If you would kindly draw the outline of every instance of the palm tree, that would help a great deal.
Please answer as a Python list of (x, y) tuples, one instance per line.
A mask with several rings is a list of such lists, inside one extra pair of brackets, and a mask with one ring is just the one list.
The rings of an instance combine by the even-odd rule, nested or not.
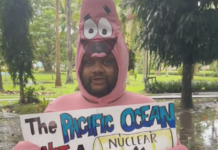
[(55, 9), (56, 15), (56, 77), (55, 86), (57, 87), (61, 87), (62, 85), (61, 80), (60, 65), (60, 44), (59, 29), (59, 0), (56, 0), (56, 11)]
[(76, 45), (76, 41), (77, 37), (75, 33), (79, 30), (78, 29), (77, 27), (80, 19), (80, 13), (79, 9), (80, 9), (81, 0), (73, 0), (73, 3), (71, 3), (71, 0), (61, 0), (61, 9), (60, 13), (61, 18), (65, 18), (67, 23), (67, 34), (66, 32), (67, 40), (67, 52), (68, 56), (67, 65), (67, 78), (66, 83), (74, 83), (73, 78), (72, 72), (73, 60), (73, 54), (74, 52), (72, 48), (72, 42), (75, 46)]
[[(66, 35), (67, 39), (67, 76), (66, 83), (74, 83), (73, 78), (72, 72), (73, 60), (73, 55), (72, 42), (75, 42), (74, 45), (76, 45), (76, 36), (72, 39), (72, 37), (78, 30), (77, 26), (79, 21), (79, 6), (81, 2), (81, 0), (74, 0), (73, 3), (74, 4), (71, 4), (71, 0), (62, 0), (60, 1), (61, 5), (59, 12), (59, 17), (64, 21), (66, 21), (67, 25), (68, 26), (62, 26), (62, 30), (61, 33), (62, 35)], [(67, 33), (65, 32), (66, 27), (67, 29)], [(73, 27), (73, 31), (72, 29)], [(72, 12), (74, 13), (71, 13)]]
[[(137, 35), (138, 35), (138, 30), (139, 32), (140, 25), (137, 19), (135, 14), (132, 14), (132, 8), (134, 8), (135, 4), (136, 6), (139, 0), (122, 0), (121, 6), (127, 11), (125, 15), (124, 13), (122, 16), (122, 21), (125, 22), (126, 34), (127, 44), (128, 42), (131, 49), (135, 49), (135, 47), (137, 44), (138, 43), (134, 41)], [(142, 53), (141, 51), (143, 58), (142, 56), (143, 72), (143, 79), (147, 78), (149, 77), (149, 73), (151, 68), (151, 63), (152, 56), (151, 52), (149, 55), (149, 51), (150, 50), (142, 49)]]
[(72, 20), (71, 19), (71, 10), (70, 8), (71, 4), (70, 0), (66, 0), (66, 12), (67, 28), (67, 46), (68, 62), (67, 77), (66, 83), (73, 83), (72, 72), (72, 44), (71, 29), (71, 24)]

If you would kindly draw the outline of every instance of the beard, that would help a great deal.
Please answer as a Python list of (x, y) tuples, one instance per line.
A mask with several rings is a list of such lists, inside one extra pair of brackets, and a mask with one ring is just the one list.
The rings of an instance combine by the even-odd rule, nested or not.
[(97, 89), (91, 86), (93, 85), (91, 85), (92, 79), (90, 78), (89, 77), (88, 81), (84, 82), (83, 78), (82, 81), (81, 79), (84, 89), (85, 87), (85, 89), (89, 94), (99, 98), (102, 97), (106, 96), (107, 95), (112, 92), (112, 91), (115, 87), (117, 82), (117, 77), (116, 77), (112, 79), (112, 82), (109, 82), (108, 78), (105, 78), (105, 87), (100, 89)]

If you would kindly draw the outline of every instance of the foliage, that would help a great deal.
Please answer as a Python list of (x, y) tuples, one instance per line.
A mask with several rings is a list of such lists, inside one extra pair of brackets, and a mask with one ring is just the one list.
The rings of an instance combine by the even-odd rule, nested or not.
[(137, 74), (138, 74), (136, 70), (130, 70), (129, 73), (129, 75), (134, 76), (135, 81), (137, 78)]
[[(35, 17), (31, 25), (30, 26), (30, 32), (32, 36), (34, 46), (36, 47), (36, 52), (35, 50), (37, 62), (38, 61), (42, 62), (44, 68), (46, 72), (51, 72), (53, 64), (55, 64), (55, 18), (55, 14), (53, 9), (45, 7), (40, 8), (42, 9), (37, 8), (39, 9), (41, 13), (36, 16)], [(64, 36), (60, 36), (61, 44), (60, 42), (61, 52), (61, 57), (63, 64), (65, 61), (67, 56), (65, 51), (66, 47), (66, 37)], [(63, 22), (62, 22), (61, 25), (65, 23)]]
[[(135, 2), (134, 11), (136, 13), (141, 25), (140, 30), (138, 41), (141, 48), (145, 48), (145, 47), (156, 54), (160, 60), (160, 62), (164, 62), (166, 65), (179, 66), (183, 64), (182, 100), (181, 107), (188, 109), (193, 107), (192, 98), (190, 88), (191, 90), (192, 70), (192, 66), (197, 63), (210, 63), (214, 60), (218, 59), (218, 20), (213, 19), (218, 17), (218, 0), (155, 0), (157, 1), (149, 0), (139, 0), (132, 2)], [(143, 39), (142, 43), (140, 43), (140, 39)]]
[(183, 66), (180, 66), (178, 69), (178, 75), (182, 75), (183, 73)]
[(52, 67), (53, 63), (54, 65), (55, 46), (55, 28), (54, 30), (55, 15), (53, 11), (53, 10), (50, 9), (46, 10), (46, 9), (42, 11), (41, 15), (38, 16), (34, 18), (33, 22), (30, 26), (30, 31), (33, 38), (33, 42), (36, 48), (35, 54), (36, 52), (36, 57), (37, 61), (43, 62), (42, 63), (45, 70), (46, 71), (51, 71)]
[(41, 113), (43, 112), (43, 110), (38, 108), (41, 108), (41, 104), (34, 104), (36, 103), (30, 104), (21, 104), (17, 102), (15, 104), (13, 101), (13, 104), (8, 105), (4, 107), (2, 107), (6, 110), (10, 110), (10, 111), (20, 115), (28, 114), (32, 114)]
[(20, 89), (20, 101), (24, 103), (24, 93), (23, 89), (28, 82), (28, 79), (31, 79), (35, 84), (35, 81), (32, 70), (34, 57), (33, 52), (34, 47), (33, 46), (31, 41), (31, 37), (29, 33), (29, 24), (32, 18), (32, 8), (30, 4), (29, 0), (7, 0), (0, 3), (3, 5), (2, 16), (1, 21), (3, 25), (2, 28), (2, 48), (3, 56), (4, 60), (8, 67), (8, 71), (10, 74), (13, 81), (13, 84), (16, 85), (19, 83)]
[(217, 61), (214, 61), (214, 62), (210, 64), (210, 69), (215, 72), (218, 72), (218, 65)]
[[(218, 21), (213, 19), (214, 18), (218, 17), (218, 7), (212, 5), (215, 0), (206, 0), (202, 1), (196, 0), (188, 1), (172, 0), (174, 1), (159, 0), (155, 1), (149, 0), (142, 0), (137, 2), (135, 9), (137, 16), (140, 21), (141, 25), (140, 39), (145, 39), (141, 45), (142, 47), (146, 46), (152, 51), (158, 54), (161, 60), (172, 65), (179, 66), (181, 62), (185, 62), (193, 64), (197, 62), (208, 63), (212, 62), (213, 60), (217, 59), (218, 55), (217, 47), (218, 47), (217, 39), (218, 35)], [(200, 5), (197, 5), (199, 1)]]
[(4, 2), (4, 8), (2, 21), (3, 23), (3, 36), (2, 34), (3, 42), (3, 51), (4, 59), (6, 62), (9, 68), (8, 72), (12, 75), (11, 76), (15, 85), (21, 80), (18, 78), (22, 77), (24, 84), (26, 84), (28, 78), (34, 79), (32, 72), (32, 61), (34, 57), (33, 56), (33, 47), (31, 42), (31, 38), (29, 34), (29, 27), (28, 25), (32, 16), (32, 10), (28, 0), (19, 0), (21, 1), (13, 0), (8, 0)]
[(5, 100), (1, 101), (0, 102), (0, 107), (3, 107), (9, 105), (9, 101), (5, 101), (7, 100), (3, 101)]
[(218, 73), (216, 72), (200, 72), (196, 74), (196, 76), (200, 76), (211, 77), (218, 77)]
[[(177, 80), (179, 81), (173, 81), (163, 82), (165, 81), (159, 82), (151, 82), (149, 85), (149, 92), (152, 93), (180, 93), (182, 88), (181, 85), (181, 81)], [(197, 80), (192, 82), (192, 91), (195, 92), (208, 92), (217, 91), (218, 89), (218, 81), (200, 81)]]
[(134, 70), (135, 68), (135, 61), (136, 63), (135, 53), (131, 50), (129, 50), (129, 63), (128, 70)]
[(47, 100), (46, 98), (42, 98), (42, 100), (39, 100), (39, 101), (41, 105), (42, 106), (38, 106), (39, 111), (42, 112), (44, 111), (51, 101)]
[[(195, 76), (208, 77), (218, 77), (218, 73), (217, 72), (209, 71), (201, 71), (197, 73), (196, 72)], [(181, 72), (179, 72), (183, 70), (179, 68), (177, 71), (171, 71), (170, 70), (169, 75), (181, 75)], [(155, 73), (153, 72), (149, 73), (153, 75)], [(163, 75), (166, 73), (162, 72), (160, 73)]]
[(38, 91), (35, 87), (31, 86), (26, 86), (24, 89), (25, 101), (28, 103), (34, 103), (32, 102), (38, 103), (38, 99), (39, 101), (38, 97), (39, 97)]

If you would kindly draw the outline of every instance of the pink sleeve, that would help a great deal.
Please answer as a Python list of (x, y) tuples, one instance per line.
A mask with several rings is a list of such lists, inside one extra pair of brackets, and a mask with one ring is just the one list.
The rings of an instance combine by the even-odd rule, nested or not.
[(168, 150), (188, 150), (188, 148), (181, 144), (181, 143), (178, 138), (177, 144), (178, 145)]
[(20, 142), (15, 146), (13, 150), (40, 150), (40, 147), (36, 145), (29, 142), (21, 141), (23, 142)]
[(44, 111), (44, 113), (54, 112), (53, 107), (52, 109), (53, 102), (51, 102), (46, 108)]
[(49, 104), (44, 111), (44, 113), (55, 112), (56, 112), (62, 108), (62, 104), (63, 98), (65, 95), (64, 95), (62, 96), (61, 96), (54, 100), (50, 103)]

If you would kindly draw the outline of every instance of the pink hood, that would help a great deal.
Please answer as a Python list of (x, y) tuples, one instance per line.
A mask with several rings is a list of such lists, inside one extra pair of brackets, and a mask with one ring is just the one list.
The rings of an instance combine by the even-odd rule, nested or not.
[[(129, 56), (128, 50), (121, 32), (121, 28), (120, 23), (113, 0), (83, 0), (81, 10), (81, 16), (79, 28), (78, 39), (77, 49), (76, 56), (76, 61), (77, 79), (81, 93), (84, 96), (90, 100), (95, 101), (99, 103), (105, 104), (118, 99), (124, 94), (125, 90), (125, 83), (127, 75), (128, 68)], [(119, 71), (118, 74), (118, 80), (116, 86), (111, 93), (101, 98), (98, 98), (91, 95), (85, 90), (81, 82), (79, 74), (81, 63), (82, 58), (85, 52), (85, 49), (82, 41), (87, 41), (91, 42), (96, 41), (100, 42), (106, 39), (110, 39), (108, 40), (114, 39), (116, 40), (115, 45), (112, 46), (112, 51), (117, 61)], [(89, 44), (86, 49), (91, 49)], [(107, 29), (107, 32), (103, 32), (104, 29)], [(103, 57), (100, 54), (99, 57)], [(91, 27), (91, 32), (90, 30)]]

